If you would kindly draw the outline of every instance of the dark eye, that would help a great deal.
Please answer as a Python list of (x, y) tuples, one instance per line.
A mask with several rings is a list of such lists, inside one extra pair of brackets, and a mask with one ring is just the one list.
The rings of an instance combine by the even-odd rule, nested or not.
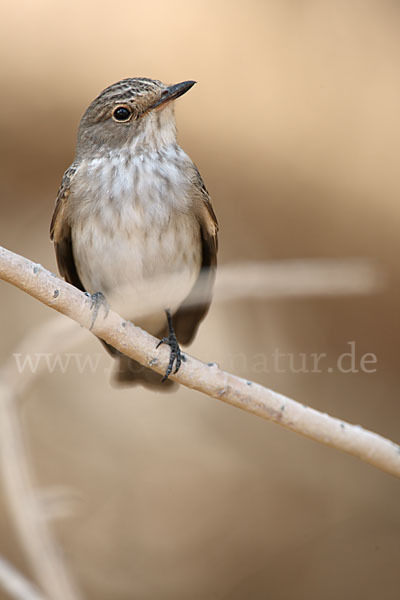
[(121, 122), (125, 122), (129, 121), (132, 115), (132, 111), (127, 107), (123, 106), (120, 106), (115, 108), (112, 114), (113, 119), (116, 121)]

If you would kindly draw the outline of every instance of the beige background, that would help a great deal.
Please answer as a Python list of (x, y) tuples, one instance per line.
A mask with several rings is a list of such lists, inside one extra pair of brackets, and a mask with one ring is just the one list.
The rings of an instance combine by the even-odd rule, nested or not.
[[(173, 82), (194, 78), (198, 83), (176, 108), (181, 143), (198, 165), (210, 191), (221, 226), (220, 263), (253, 259), (362, 256), (374, 258), (387, 279), (385, 290), (369, 297), (233, 302), (213, 307), (190, 351), (204, 360), (212, 360), (314, 407), (399, 440), (399, 283), (400, 5), (393, 0), (296, 0), (195, 2), (69, 1), (22, 0), (0, 6), (1, 244), (56, 270), (48, 229), (55, 196), (63, 172), (72, 159), (77, 125), (84, 108), (101, 89), (122, 77), (142, 75)], [(70, 352), (101, 354), (101, 370), (80, 375), (76, 368), (42, 376), (20, 406), (39, 486), (66, 488), (74, 501), (72, 515), (53, 524), (66, 561), (88, 599), (191, 600), (397, 598), (399, 585), (400, 488), (397, 481), (373, 468), (184, 388), (169, 396), (137, 390), (114, 391), (107, 385), (110, 360), (90, 335)], [(371, 374), (257, 372), (256, 354), (326, 352), (332, 364), (354, 339), (358, 357), (369, 351), (377, 355), (377, 372)], [(0, 359), (5, 360), (28, 330), (54, 317), (49, 310), (10, 286), (0, 282)], [(29, 575), (29, 568), (4, 501), (0, 499), (0, 553)]]

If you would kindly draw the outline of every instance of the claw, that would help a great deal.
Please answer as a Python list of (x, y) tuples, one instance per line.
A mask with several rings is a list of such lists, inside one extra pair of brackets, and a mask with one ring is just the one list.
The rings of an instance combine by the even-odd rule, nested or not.
[(169, 335), (161, 339), (157, 345), (156, 350), (160, 345), (165, 344), (169, 345), (170, 349), (170, 357), (168, 365), (165, 373), (161, 381), (161, 383), (167, 380), (173, 369), (175, 362), (175, 368), (173, 372), (174, 374), (177, 373), (180, 367), (183, 359), (185, 360), (184, 356), (181, 352), (178, 341), (175, 334), (172, 322), (172, 318), (169, 310), (166, 310), (167, 319), (168, 323)]
[(93, 294), (87, 294), (91, 301), (91, 310), (93, 310), (92, 319), (91, 324), (89, 330), (91, 331), (95, 323), (101, 306), (103, 306), (105, 313), (104, 318), (106, 318), (109, 312), (109, 306), (107, 302), (105, 297), (102, 292), (97, 292)]

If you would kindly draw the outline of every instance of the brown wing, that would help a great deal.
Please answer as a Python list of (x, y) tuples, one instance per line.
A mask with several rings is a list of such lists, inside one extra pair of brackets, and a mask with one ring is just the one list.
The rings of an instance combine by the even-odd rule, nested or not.
[(78, 163), (73, 163), (65, 172), (59, 189), (50, 228), (50, 238), (54, 243), (58, 268), (61, 275), (70, 283), (81, 290), (85, 291), (76, 269), (72, 246), (71, 229), (66, 216), (66, 210), (71, 183), (78, 167)]
[(202, 262), (200, 274), (190, 293), (174, 316), (174, 327), (178, 340), (183, 344), (189, 344), (193, 339), (200, 323), (207, 314), (211, 301), (217, 262), (218, 238), (218, 226), (217, 219), (211, 204), (210, 197), (198, 170), (193, 165), (193, 179), (194, 203), (193, 207), (200, 227), (202, 250)]
[[(81, 281), (76, 268), (73, 252), (71, 230), (66, 214), (66, 210), (71, 183), (80, 163), (74, 163), (65, 171), (57, 196), (56, 203), (50, 227), (50, 238), (54, 243), (58, 268), (61, 275), (67, 281), (84, 292), (86, 291)], [(117, 350), (99, 338), (100, 340), (111, 355), (119, 354)]]

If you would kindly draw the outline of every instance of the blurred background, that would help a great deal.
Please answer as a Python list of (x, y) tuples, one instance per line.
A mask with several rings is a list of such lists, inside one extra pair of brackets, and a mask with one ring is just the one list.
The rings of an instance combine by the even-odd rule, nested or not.
[[(220, 225), (220, 264), (290, 258), (372, 258), (385, 278), (385, 288), (370, 295), (332, 298), (251, 299), (213, 305), (189, 353), (214, 362), (311, 406), (399, 441), (400, 242), (399, 238), (400, 72), (400, 4), (393, 0), (289, 0), (129, 2), (24, 0), (0, 6), (1, 89), (0, 106), (0, 244), (57, 271), (48, 232), (54, 201), (63, 172), (73, 159), (76, 130), (85, 107), (104, 87), (124, 77), (147, 76), (172, 83), (194, 78), (199, 83), (176, 106), (180, 143), (198, 165), (212, 197)], [(116, 390), (109, 387), (110, 359), (89, 333), (81, 344), (67, 351), (100, 356), (101, 369), (80, 373), (76, 366), (43, 374), (18, 405), (38, 485), (43, 490), (66, 490), (74, 499), (72, 513), (51, 523), (65, 561), (87, 599), (115, 599), (228, 600), (276, 598), (398, 598), (400, 547), (400, 492), (397, 480), (351, 457), (322, 446), (188, 389), (165, 395), (139, 389)], [(55, 318), (48, 308), (1, 281), (0, 358), (4, 362), (32, 328)], [(354, 340), (357, 363), (366, 352), (377, 356), (375, 372), (297, 372), (260, 367), (260, 357), (293, 353), (299, 371), (299, 354), (324, 353), (332, 365)], [(3, 494), (0, 499), (0, 553), (31, 578), (32, 574)]]

